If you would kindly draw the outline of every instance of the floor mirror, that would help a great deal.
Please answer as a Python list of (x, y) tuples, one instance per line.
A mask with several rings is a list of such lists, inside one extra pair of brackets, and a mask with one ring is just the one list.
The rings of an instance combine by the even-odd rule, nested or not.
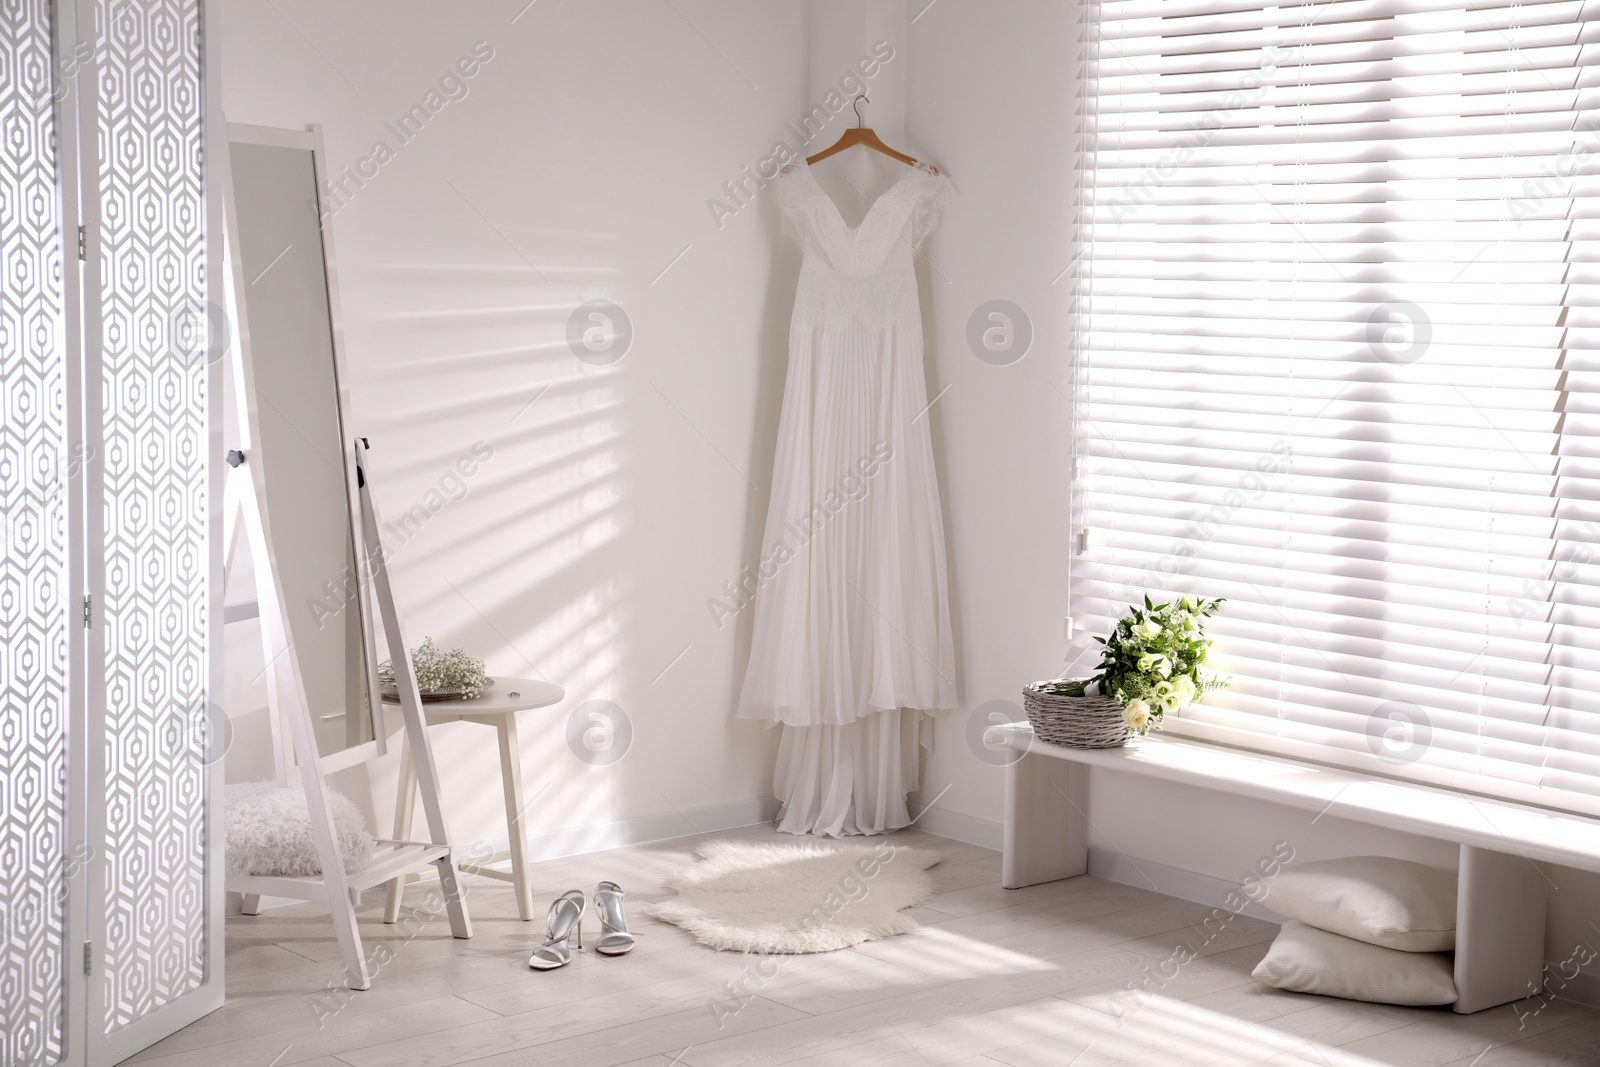
[[(254, 572), (279, 785), (300, 782), (323, 863), (321, 875), (293, 877), (253, 872), (229, 877), (229, 889), (243, 895), (245, 915), (257, 913), (262, 896), (327, 901), (351, 988), (365, 989), (372, 981), (354, 916), (361, 891), (432, 864), (441, 879), (455, 937), (471, 934), (440, 806), (436, 771), (377, 532), (381, 528), (363, 460), (369, 443), (352, 428), (332, 235), (321, 203), (326, 170), (319, 129), (291, 130), (229, 123), (224, 192), (230, 310), (235, 327), (232, 368), (236, 400), (224, 549), (230, 574), (239, 548), (248, 546)], [(377, 671), (379, 636), (394, 668), (406, 736), (414, 755), (428, 833), (425, 841), (380, 841), (371, 861), (352, 871), (340, 861), (324, 776), (382, 755), (386, 747)]]

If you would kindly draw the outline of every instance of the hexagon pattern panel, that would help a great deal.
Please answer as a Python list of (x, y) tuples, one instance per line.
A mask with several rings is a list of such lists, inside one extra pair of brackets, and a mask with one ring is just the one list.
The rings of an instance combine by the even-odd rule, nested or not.
[(0, 537), (0, 1064), (54, 1065), (63, 1057), (66, 857), (66, 676), (68, 649), (66, 499), (67, 447), (61, 244), (54, 138), (51, 20), (48, 0), (9, 0), (0, 10), (0, 266)]
[(104, 570), (101, 620), (105, 657), (106, 831), (103, 862), (106, 921), (105, 967), (95, 969), (104, 1031), (112, 1033), (202, 985), (206, 976), (205, 726), (208, 610), (207, 361), (186, 335), (205, 301), (200, 16), (198, 0), (99, 0), (94, 7), (98, 77), (103, 409)]

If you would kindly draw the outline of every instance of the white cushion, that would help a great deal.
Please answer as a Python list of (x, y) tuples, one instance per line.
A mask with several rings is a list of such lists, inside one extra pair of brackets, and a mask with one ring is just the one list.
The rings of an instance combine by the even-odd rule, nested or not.
[(1306, 862), (1284, 867), (1270, 883), (1261, 904), (1281, 916), (1378, 946), (1412, 952), (1448, 951), (1455, 947), (1457, 875), (1408, 860), (1372, 856)]
[(1265, 957), (1252, 973), (1271, 987), (1369, 1002), (1411, 1006), (1453, 1004), (1457, 999), (1451, 955), (1444, 953), (1416, 953), (1383, 948), (1291, 921), (1285, 923)]
[[(226, 869), (229, 876), (245, 875), (308, 876), (322, 874), (321, 857), (313, 837), (304, 790), (300, 787), (281, 788), (271, 781), (230, 784), (225, 789), (225, 827)], [(357, 870), (370, 862), (376, 845), (359, 811), (347, 797), (330, 790), (325, 794), (346, 872)]]

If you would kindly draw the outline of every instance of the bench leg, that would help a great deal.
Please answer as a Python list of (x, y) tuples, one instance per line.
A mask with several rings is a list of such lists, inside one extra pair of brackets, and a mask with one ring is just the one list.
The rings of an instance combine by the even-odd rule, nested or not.
[(1528, 859), (1463, 844), (1460, 850), (1456, 951), (1453, 971), (1459, 997), (1453, 1011), (1467, 1014), (1525, 998), (1542, 992), (1544, 935), (1548, 884), (1543, 874)]
[(1081, 875), (1087, 872), (1088, 834), (1088, 768), (1077, 763), (1029, 752), (1007, 768), (1007, 777), (1002, 884), (1006, 888), (1016, 888)]

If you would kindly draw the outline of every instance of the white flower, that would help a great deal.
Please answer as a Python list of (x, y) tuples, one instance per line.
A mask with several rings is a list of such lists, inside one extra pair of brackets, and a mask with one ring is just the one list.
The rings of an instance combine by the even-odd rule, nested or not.
[(1150, 640), (1160, 635), (1162, 627), (1152, 619), (1145, 619), (1133, 627), (1133, 634), (1145, 640)]
[(1125, 722), (1130, 730), (1142, 734), (1148, 727), (1151, 715), (1151, 711), (1147, 703), (1142, 700), (1134, 699), (1125, 705), (1122, 712)]
[(1160, 702), (1163, 711), (1175, 713), (1183, 707), (1182, 701), (1176, 692), (1172, 692), (1167, 694)]
[(1197, 687), (1191, 677), (1187, 675), (1182, 675), (1173, 684), (1174, 693), (1178, 696), (1181, 702), (1180, 706), (1189, 704), (1194, 700), (1197, 694)]
[(1148, 653), (1139, 657), (1136, 666), (1139, 671), (1146, 672), (1151, 670), (1157, 657), (1155, 654)]
[(1165, 656), (1159, 655), (1155, 657), (1154, 669), (1165, 678), (1170, 676), (1172, 668), (1172, 662)]
[(1199, 607), (1197, 599), (1191, 595), (1183, 595), (1179, 601), (1180, 606), (1185, 610), (1191, 612), (1197, 611)]

